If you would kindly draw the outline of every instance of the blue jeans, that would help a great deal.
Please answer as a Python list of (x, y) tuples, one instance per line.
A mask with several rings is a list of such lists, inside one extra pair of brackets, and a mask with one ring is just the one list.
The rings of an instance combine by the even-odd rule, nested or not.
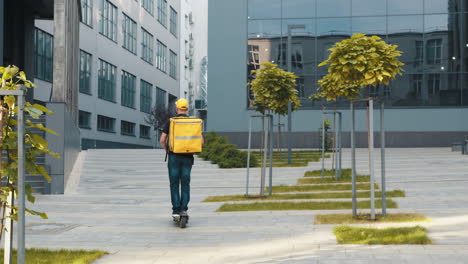
[[(190, 198), (190, 176), (193, 163), (193, 157), (186, 157), (178, 155), (169, 154), (168, 163), (169, 176), (172, 208), (174, 212), (187, 211), (188, 209), (188, 205)], [(179, 192), (179, 185), (181, 186), (180, 191), (180, 195)]]

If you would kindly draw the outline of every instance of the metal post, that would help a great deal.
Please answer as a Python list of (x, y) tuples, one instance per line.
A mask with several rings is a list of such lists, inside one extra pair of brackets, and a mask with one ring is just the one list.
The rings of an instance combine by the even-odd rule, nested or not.
[[(261, 177), (261, 186), (260, 196), (263, 197), (264, 195), (265, 183), (266, 165), (267, 147), (268, 140), (268, 136), (267, 129), (264, 129), (264, 137), (263, 154), (262, 166)], [(265, 116), (263, 116), (262, 119), (262, 123), (264, 128), (265, 128)]]
[(381, 103), (380, 119), (381, 127), (380, 126), (381, 144), (381, 183), (382, 191), (381, 189), (382, 195), (382, 216), (386, 216), (386, 194), (385, 163), (385, 138), (384, 117), (384, 102)]
[[(6, 207), (5, 210), (5, 227), (6, 225), (4, 236), (5, 234), (5, 238), (4, 259), (4, 264), (12, 264), (12, 258), (13, 230), (13, 220), (9, 217), (13, 212), (11, 208)], [(14, 193), (10, 192), (7, 199), (7, 205), (13, 207), (14, 205)], [(1, 229), (0, 232), (2, 231)]]
[(338, 172), (338, 178), (341, 178), (342, 174), (342, 114), (341, 112), (337, 112), (338, 114), (338, 152), (339, 154), (337, 158)]
[(273, 165), (273, 120), (273, 115), (270, 115), (269, 129), (270, 133), (269, 140), (270, 138), (269, 154), (270, 158), (269, 177), (269, 196), (272, 196), (272, 185), (273, 169), (272, 171)]
[(324, 167), (325, 149), (325, 121), (326, 117), (325, 113), (323, 113), (322, 124), (322, 175), (321, 175), (323, 180), (324, 178), (325, 171)]
[(17, 261), (18, 264), (25, 264), (25, 181), (24, 176), (25, 164), (24, 141), (24, 90), (23, 94), (18, 96), (18, 117), (17, 121), (18, 144), (18, 205), (18, 230)]
[(246, 184), (246, 191), (245, 196), (248, 196), (249, 186), (249, 172), (250, 166), (251, 144), (252, 121), (253, 119), (254, 118), (250, 117), (249, 126), (248, 143), (248, 148), (247, 153), (248, 151), (247, 162), (247, 167)]
[(354, 104), (351, 100), (351, 154), (352, 176), (352, 211), (353, 217), (357, 217), (357, 204), (356, 185), (356, 170), (355, 139), (355, 115)]
[(370, 183), (370, 194), (371, 216), (371, 220), (375, 220), (375, 200), (374, 179), (373, 153), (374, 149), (374, 129), (373, 124), (374, 126), (373, 117), (373, 101), (371, 97), (369, 100), (369, 105), (368, 109), (369, 113), (368, 118), (369, 129), (368, 134), (368, 139), (369, 157), (369, 161)]
[[(288, 137), (287, 141), (288, 149), (288, 164), (291, 164), (291, 142), (292, 124), (291, 120), (292, 118), (291, 114), (292, 110), (291, 101), (288, 101)], [(287, 47), (287, 68), (288, 72), (291, 72), (292, 70), (291, 56), (292, 52), (292, 37), (291, 35), (292, 25), (288, 25)]]
[(335, 168), (335, 180), (338, 180), (338, 137), (337, 116), (337, 112), (333, 112), (334, 120), (334, 129), (335, 133), (334, 142), (335, 143), (334, 150)]

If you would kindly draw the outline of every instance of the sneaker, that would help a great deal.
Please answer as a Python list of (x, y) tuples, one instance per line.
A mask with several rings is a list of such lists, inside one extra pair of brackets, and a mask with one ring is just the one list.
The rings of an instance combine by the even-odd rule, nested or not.
[(181, 211), (180, 214), (180, 216), (188, 216), (188, 215), (187, 211)]
[(175, 218), (180, 217), (180, 213), (177, 211), (173, 210), (172, 214), (172, 218), (173, 217)]

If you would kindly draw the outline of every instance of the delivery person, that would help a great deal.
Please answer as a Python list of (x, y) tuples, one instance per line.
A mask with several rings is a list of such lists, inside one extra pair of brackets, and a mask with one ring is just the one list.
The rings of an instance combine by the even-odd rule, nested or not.
[[(172, 216), (175, 218), (181, 215), (187, 215), (188, 205), (190, 198), (190, 185), (191, 171), (194, 161), (194, 157), (192, 153), (174, 153), (170, 151), (167, 145), (167, 139), (169, 134), (171, 133), (170, 128), (170, 121), (168, 121), (163, 128), (163, 132), (160, 139), (161, 146), (168, 151), (168, 166), (172, 208)], [(175, 103), (176, 107), (176, 117), (187, 117), (187, 114), (189, 107), (188, 103), (186, 99), (180, 99)], [(179, 195), (179, 184), (181, 187), (181, 191)]]

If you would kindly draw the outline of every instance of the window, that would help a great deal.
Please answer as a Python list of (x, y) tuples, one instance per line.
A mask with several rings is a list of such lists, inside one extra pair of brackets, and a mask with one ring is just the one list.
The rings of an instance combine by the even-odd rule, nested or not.
[(91, 54), (88, 53), (81, 50), (80, 51), (80, 65), (79, 86), (79, 92), (87, 94), (91, 94), (91, 64), (92, 62), (91, 57), (92, 59)]
[(121, 120), (121, 133), (122, 135), (131, 136), (135, 136), (135, 123), (133, 123)]
[(152, 65), (153, 63), (153, 35), (151, 34), (143, 28), (142, 29), (142, 59)]
[(115, 119), (113, 118), (100, 115), (98, 115), (97, 118), (97, 129), (100, 131), (112, 133), (115, 133)]
[(136, 45), (137, 39), (137, 26), (136, 22), (126, 15), (124, 14), (122, 29), (123, 29), (123, 47), (132, 53), (135, 54), (137, 53), (137, 49)]
[(169, 74), (172, 78), (176, 79), (177, 77), (177, 54), (170, 50), (170, 63)]
[(164, 72), (166, 72), (166, 65), (167, 49), (166, 45), (165, 45), (161, 42), (158, 39), (157, 44), (157, 58), (156, 67), (160, 70)]
[(135, 96), (136, 77), (128, 72), (122, 71), (121, 80), (121, 104), (126, 107), (135, 108)]
[(411, 81), (414, 95), (416, 98), (420, 98), (421, 97), (422, 83), (422, 74), (413, 74), (415, 75), (411, 75)]
[(428, 92), (429, 98), (433, 98), (435, 96), (439, 94), (440, 88), (440, 74), (429, 74), (428, 77)]
[(415, 44), (416, 48), (416, 52), (415, 65), (422, 65), (423, 63), (423, 41), (417, 40), (416, 40)]
[(157, 18), (159, 23), (165, 27), (166, 27), (167, 15), (167, 0), (158, 0), (158, 7), (157, 5), (158, 11), (158, 18)]
[(106, 0), (102, 0), (101, 10), (101, 14), (100, 27), (99, 32), (111, 40), (115, 42), (117, 42), (117, 7), (113, 5), (110, 1)]
[(426, 54), (427, 60), (427, 64), (439, 64), (441, 63), (442, 51), (442, 39), (432, 39), (427, 41)]
[(176, 38), (177, 36), (177, 13), (171, 6), (170, 8), (170, 31)]
[(100, 64), (98, 80), (98, 97), (108, 101), (115, 102), (115, 96), (116, 74), (116, 67), (113, 65), (103, 60), (100, 60)]
[(145, 10), (152, 15), (154, 14), (154, 0), (142, 0), (142, 5)]
[(148, 126), (140, 125), (140, 138), (142, 138), (149, 139), (150, 137), (150, 127)]
[(255, 70), (260, 69), (259, 50), (259, 46), (257, 45), (248, 45), (248, 56), (249, 60), (248, 69), (248, 75), (250, 75), (253, 70)]
[(35, 33), (35, 50), (34, 48), (35, 54), (35, 77), (45, 81), (52, 82), (53, 74), (53, 36), (41, 30), (36, 28)]
[(158, 87), (157, 86), (156, 93), (156, 105), (166, 105), (166, 91)]
[(91, 129), (91, 113), (85, 111), (81, 111), (80, 109), (79, 114), (79, 126), (80, 128)]
[(93, 10), (92, 9), (92, 0), (81, 0), (81, 5), (82, 15), (81, 22), (91, 27), (92, 27)]
[(151, 112), (152, 98), (152, 84), (147, 82), (143, 80), (141, 80), (140, 85), (140, 111), (142, 112), (149, 113)]

